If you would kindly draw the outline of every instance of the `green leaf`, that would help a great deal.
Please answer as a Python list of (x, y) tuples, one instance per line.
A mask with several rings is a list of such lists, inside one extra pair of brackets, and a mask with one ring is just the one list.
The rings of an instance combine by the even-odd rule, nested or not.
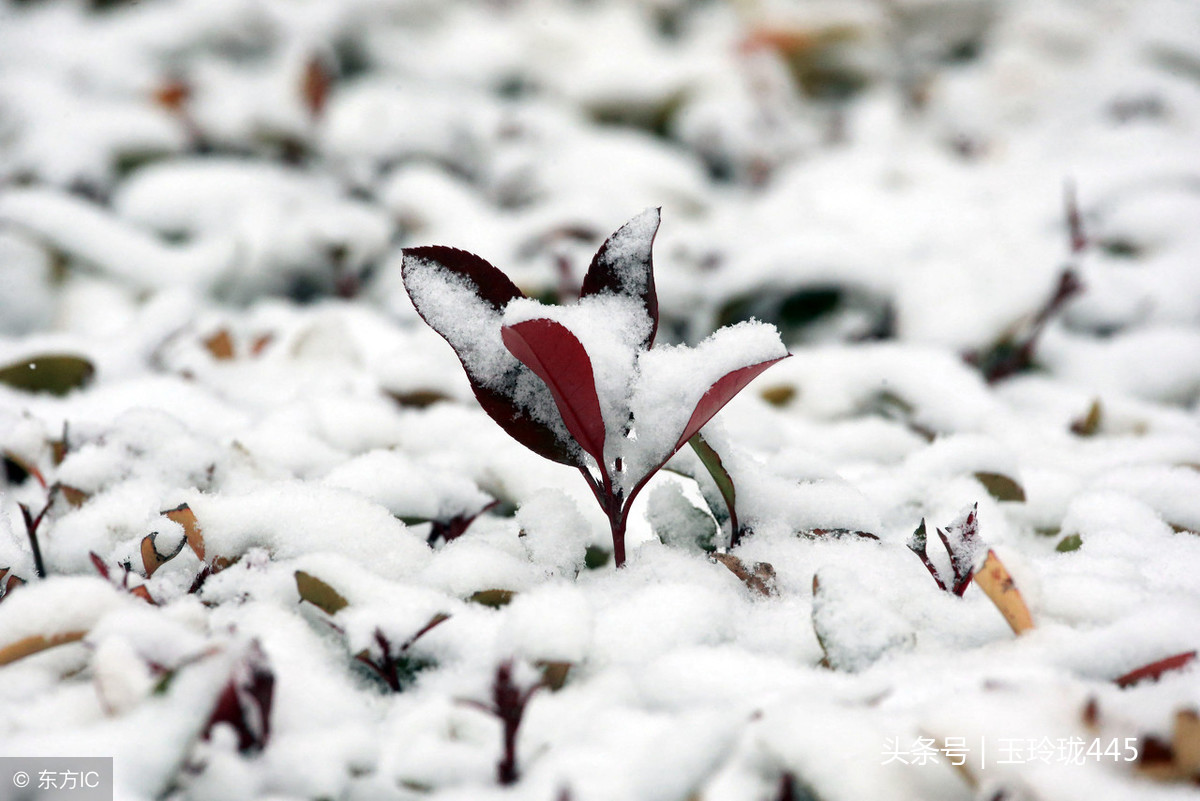
[(494, 608), (499, 608), (510, 603), (512, 599), (515, 595), (515, 591), (502, 589), (489, 589), (479, 591), (470, 596), (468, 600), (486, 606)]
[(731, 531), (731, 546), (736, 545), (740, 534), (738, 519), (735, 508), (736, 494), (734, 484), (732, 479), (724, 467), (719, 455), (707, 442), (698, 431), (688, 441), (691, 446), (714, 480), (725, 502), (730, 517)]
[(590, 570), (598, 569), (603, 567), (608, 564), (612, 557), (612, 552), (596, 545), (590, 545), (586, 547), (585, 558), (585, 567)]
[(94, 376), (95, 369), (91, 362), (81, 357), (61, 354), (44, 354), (25, 359), (0, 368), (0, 383), (26, 392), (43, 392), (61, 396), (68, 394), (72, 390), (86, 386)]
[(331, 615), (335, 614), (348, 605), (348, 601), (340, 594), (330, 586), (321, 580), (303, 571), (295, 571), (295, 578), (301, 600), (309, 602)]
[(998, 501), (1014, 501), (1023, 502), (1027, 499), (1023, 487), (1013, 479), (1003, 474), (991, 472), (976, 472), (974, 476), (984, 487), (990, 495)]
[(1081, 547), (1082, 541), (1080, 534), (1072, 534), (1063, 538), (1057, 545), (1055, 551), (1063, 553), (1072, 552), (1077, 550)]

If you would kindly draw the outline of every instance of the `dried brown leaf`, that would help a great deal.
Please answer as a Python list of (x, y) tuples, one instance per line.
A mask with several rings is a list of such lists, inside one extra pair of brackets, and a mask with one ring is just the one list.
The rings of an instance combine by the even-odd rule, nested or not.
[(1002, 614), (1012, 630), (1018, 635), (1034, 628), (1032, 617), (1020, 593), (1003, 563), (990, 548), (981, 568), (975, 572), (974, 580)]
[(232, 339), (227, 329), (221, 329), (203, 340), (204, 346), (215, 359), (220, 360), (229, 360), (234, 358), (234, 347)]
[(164, 555), (157, 550), (157, 532), (148, 535), (142, 540), (140, 550), (147, 579), (161, 566), (172, 559), (180, 553), (184, 545), (185, 540), (180, 540), (171, 553)]
[(205, 546), (201, 529), (194, 513), (186, 503), (173, 509), (162, 512), (164, 516), (182, 526), (185, 532), (187, 544), (201, 561), (205, 561)]
[(713, 559), (722, 564), (728, 569), (751, 590), (757, 594), (764, 597), (776, 594), (775, 583), (775, 572), (773, 566), (768, 563), (756, 562), (749, 569), (744, 562), (733, 554), (712, 554)]
[(1139, 749), (1140, 755), (1138, 770), (1145, 776), (1162, 781), (1180, 781), (1195, 782), (1200, 781), (1200, 716), (1195, 709), (1179, 709), (1175, 715), (1171, 739), (1169, 744), (1152, 735), (1142, 738)]
[(83, 491), (71, 486), (59, 484), (58, 491), (72, 508), (79, 508), (89, 499), (90, 495)]
[(45, 650), (65, 644), (82, 640), (86, 635), (87, 631), (70, 631), (53, 635), (31, 635), (0, 649), (0, 666), (10, 664), (20, 659)]
[(573, 663), (564, 661), (538, 661), (537, 666), (541, 669), (542, 677), (542, 684), (554, 692), (560, 690), (565, 684)]

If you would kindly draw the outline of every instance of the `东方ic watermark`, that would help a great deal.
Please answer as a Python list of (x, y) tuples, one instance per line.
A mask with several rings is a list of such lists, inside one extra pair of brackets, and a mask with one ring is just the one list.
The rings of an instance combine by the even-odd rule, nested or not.
[(113, 801), (113, 757), (0, 757), (0, 797), (17, 801)]

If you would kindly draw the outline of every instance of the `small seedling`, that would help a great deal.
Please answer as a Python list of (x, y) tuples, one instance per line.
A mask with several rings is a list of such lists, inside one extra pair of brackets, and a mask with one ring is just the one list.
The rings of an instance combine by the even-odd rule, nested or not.
[(36, 573), (39, 578), (46, 578), (46, 571), (38, 538), (38, 530), (54, 500), (50, 498), (44, 507), (36, 516), (32, 514), (28, 506), (23, 503), (19, 504), (27, 534), (31, 547)]
[[(393, 692), (400, 692), (413, 682), (419, 672), (435, 664), (433, 660), (414, 653), (410, 650), (420, 638), (439, 625), (449, 619), (449, 614), (437, 613), (425, 625), (398, 646), (394, 645), (378, 626), (373, 633), (374, 647), (364, 649), (355, 655), (354, 659), (366, 667)], [(350, 605), (344, 596), (324, 581), (304, 571), (297, 570), (294, 575), (300, 600), (312, 604), (327, 615), (325, 623), (340, 634), (345, 635), (345, 629), (332, 620), (338, 613)]]
[[(1054, 292), (1035, 313), (1013, 325), (985, 350), (971, 350), (963, 355), (964, 361), (978, 368), (989, 385), (1033, 367), (1038, 342), (1049, 322), (1062, 311), (1066, 304), (1085, 289), (1075, 267), (1069, 264), (1061, 270)], [(1068, 232), (1070, 256), (1075, 259), (1089, 247), (1090, 241), (1085, 233), (1073, 183), (1068, 183), (1064, 196), (1065, 215)]]
[(463, 513), (444, 520), (431, 520), (431, 528), (427, 540), (430, 546), (434, 545), (440, 540), (446, 543), (451, 542), (463, 535), (470, 526), (478, 517), (495, 508), (500, 504), (499, 500), (494, 500), (477, 511), (469, 513)]
[(983, 545), (978, 536), (977, 504), (967, 514), (944, 529), (936, 529), (938, 536), (950, 557), (952, 576), (943, 576), (942, 571), (932, 563), (928, 555), (926, 523), (923, 518), (906, 545), (914, 552), (925, 566), (940, 589), (962, 597), (971, 582), (978, 554)]
[(754, 321), (722, 329), (694, 348), (675, 346), (653, 348), (659, 319), (651, 250), (660, 220), (657, 209), (641, 213), (611, 236), (597, 252), (584, 279), (578, 304), (562, 307), (545, 306), (526, 297), (502, 272), (479, 256), (439, 245), (404, 249), (403, 281), (419, 315), (455, 349), (481, 407), (514, 439), (544, 457), (580, 470), (610, 524), (616, 566), (625, 563), (625, 530), (632, 503), (647, 481), (755, 376), (788, 355), (774, 328)]
[(512, 660), (506, 660), (497, 667), (491, 690), (490, 704), (467, 699), (461, 702), (500, 719), (503, 729), (503, 748), (501, 758), (497, 765), (497, 781), (504, 786), (515, 784), (519, 777), (516, 755), (516, 746), (519, 729), (528, 704), (536, 692), (547, 684), (543, 680), (523, 689), (514, 681)]
[(410, 653), (410, 648), (423, 636), (437, 626), (449, 619), (449, 615), (437, 614), (428, 623), (399, 646), (394, 648), (391, 643), (378, 627), (374, 633), (374, 639), (380, 653), (377, 658), (367, 649), (356, 655), (355, 659), (370, 669), (394, 692), (400, 692), (415, 680), (416, 676), (420, 671), (433, 665), (433, 661)]
[(941, 589), (961, 598), (973, 580), (1001, 613), (1015, 634), (1020, 634), (1035, 627), (1030, 612), (1006, 567), (997, 555), (978, 535), (978, 512), (976, 504), (945, 529), (938, 528), (937, 533), (950, 558), (951, 576), (946, 576), (930, 560), (927, 551), (927, 537), (925, 521), (921, 522), (907, 544), (923, 563)]

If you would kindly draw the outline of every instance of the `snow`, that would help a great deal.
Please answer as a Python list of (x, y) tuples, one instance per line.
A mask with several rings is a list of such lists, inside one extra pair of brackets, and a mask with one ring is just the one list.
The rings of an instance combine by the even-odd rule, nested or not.
[[(996, 797), (1112, 801), (1192, 797), (1190, 782), (1158, 780), (1123, 758), (998, 760), (1005, 744), (1169, 741), (1175, 715), (1200, 706), (1195, 663), (1126, 689), (1112, 680), (1156, 660), (1200, 649), (1200, 237), (1197, 233), (1200, 13), (1186, 0), (904, 0), (900, 2), (633, 0), (573, 4), (542, 0), (176, 0), (168, 3), (0, 2), (0, 369), (44, 353), (78, 354), (96, 367), (92, 381), (61, 396), (0, 386), (0, 754), (114, 757), (121, 801), (271, 799), (747, 801), (791, 797), (957, 801)], [(735, 486), (741, 543), (730, 550), (729, 515), (717, 486), (689, 447), (651, 478), (629, 513), (626, 566), (613, 568), (608, 522), (586, 481), (510, 439), (478, 405), (466, 374), (566, 438), (552, 394), (502, 345), (501, 327), (536, 318), (559, 321), (588, 351), (606, 428), (606, 461), (627, 494), (670, 454), (703, 393), (734, 368), (780, 358), (703, 428)], [(990, 551), (1004, 563), (1036, 626), (1016, 636), (981, 588), (943, 593), (905, 543), (925, 518), (931, 562), (945, 574), (950, 560), (936, 534), (977, 507), (977, 562)], [(261, 753), (241, 753), (232, 726), (207, 727), (220, 692), (257, 652), (275, 677), (270, 736)], [(517, 737), (518, 784), (497, 785), (501, 722), (468, 702), (489, 702), (498, 665), (508, 660), (526, 689), (549, 663), (571, 663), (564, 687), (533, 692)], [(1027, 324), (1069, 267), (1085, 287), (1048, 321), (1030, 369), (992, 383), (963, 359)], [(413, 247), (455, 247), (491, 262), (527, 296), (497, 310)], [(660, 316), (653, 349), (641, 301), (610, 292), (575, 300), (593, 253), (623, 224), (607, 251), (623, 289), (636, 292), (651, 243)], [(775, 572), (765, 595), (708, 554), (715, 549)], [(322, 581), (347, 603), (333, 612), (299, 596), (298, 572)], [(396, 693), (358, 655), (420, 667)], [(45, 515), (36, 532), (47, 577), (39, 578), (21, 504)], [(992, 498), (979, 473), (1015, 480), (1025, 500)], [(195, 515), (203, 556), (168, 512), (186, 503)], [(434, 524), (474, 518), (457, 538), (429, 541)], [(1067, 195), (1076, 203), (1084, 246), (1071, 249)], [(311, 63), (329, 68), (326, 96), (305, 81)], [(964, 742), (967, 773), (936, 747)], [(146, 538), (167, 561), (147, 577)], [(511, 592), (492, 608), (477, 592)], [(912, 759), (923, 741), (937, 761)]]

